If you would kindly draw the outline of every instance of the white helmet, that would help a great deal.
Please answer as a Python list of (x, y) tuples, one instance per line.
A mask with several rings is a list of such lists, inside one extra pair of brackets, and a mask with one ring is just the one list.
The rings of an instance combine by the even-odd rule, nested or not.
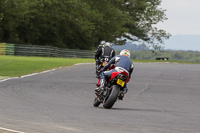
[(130, 58), (130, 54), (129, 50), (125, 49), (123, 49), (120, 53), (120, 55), (124, 55)]
[(101, 45), (104, 45), (106, 42), (105, 41), (101, 41)]
[(105, 46), (111, 47), (111, 45), (108, 41), (107, 43), (106, 41)]

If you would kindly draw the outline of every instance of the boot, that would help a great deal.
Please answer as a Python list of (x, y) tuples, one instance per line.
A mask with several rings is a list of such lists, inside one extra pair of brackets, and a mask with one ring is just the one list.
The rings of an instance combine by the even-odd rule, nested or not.
[(120, 93), (118, 98), (120, 99), (118, 100), (123, 100), (124, 96), (124, 93), (122, 92)]
[(103, 79), (101, 79), (100, 84), (101, 85), (94, 90), (97, 92), (99, 92), (104, 90), (105, 82), (105, 80)]
[(128, 90), (128, 88), (126, 86), (123, 91), (120, 92), (119, 96), (119, 100), (123, 100), (125, 92), (126, 94)]
[(123, 92), (124, 94), (128, 92), (128, 88), (126, 87), (125, 87)]

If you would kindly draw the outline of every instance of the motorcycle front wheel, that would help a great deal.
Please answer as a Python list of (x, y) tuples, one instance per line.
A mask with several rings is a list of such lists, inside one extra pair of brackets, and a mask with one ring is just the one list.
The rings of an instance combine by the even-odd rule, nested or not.
[(97, 97), (94, 99), (93, 105), (94, 107), (98, 107), (101, 103)]

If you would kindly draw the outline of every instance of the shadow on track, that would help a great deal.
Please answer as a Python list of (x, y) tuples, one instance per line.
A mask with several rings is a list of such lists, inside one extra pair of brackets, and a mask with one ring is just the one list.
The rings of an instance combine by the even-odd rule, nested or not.
[(161, 110), (155, 109), (144, 109), (130, 108), (113, 108), (110, 110), (115, 110), (124, 111), (128, 111), (141, 112), (163, 112)]

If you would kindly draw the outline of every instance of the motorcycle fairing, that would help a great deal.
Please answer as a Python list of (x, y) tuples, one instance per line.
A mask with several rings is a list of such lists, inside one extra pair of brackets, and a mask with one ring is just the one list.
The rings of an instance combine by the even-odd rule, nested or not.
[(126, 83), (129, 82), (129, 74), (127, 72), (123, 71), (119, 72), (113, 72), (111, 76), (110, 81), (116, 77), (117, 75), (121, 73), (127, 75), (128, 77), (126, 81)]

